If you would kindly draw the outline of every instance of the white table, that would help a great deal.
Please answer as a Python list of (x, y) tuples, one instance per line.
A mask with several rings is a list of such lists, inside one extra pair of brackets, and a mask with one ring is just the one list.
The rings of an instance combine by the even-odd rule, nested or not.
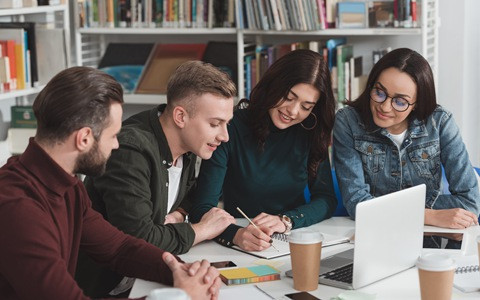
[[(357, 291), (376, 295), (376, 299), (402, 300), (409, 299), (420, 299), (420, 292), (417, 272), (417, 268), (412, 268), (362, 288)], [(220, 261), (231, 260), (240, 266), (244, 266), (254, 265), (258, 258), (235, 250), (224, 247), (214, 242), (208, 241), (195, 246), (187, 253), (179, 256), (185, 261), (191, 261), (205, 259), (212, 261)], [(284, 294), (296, 292), (293, 288), (293, 280), (284, 275), (285, 271), (291, 270), (290, 256), (269, 260), (275, 263), (283, 263), (278, 267), (282, 272), (282, 280), (266, 282), (258, 284), (262, 289), (275, 298), (281, 298)], [(311, 226), (325, 233), (341, 236), (349, 236), (353, 232), (354, 222), (346, 217), (335, 217)], [(162, 287), (160, 284), (137, 279), (130, 294), (130, 297), (141, 297), (147, 295), (151, 289)], [(466, 244), (465, 254), (475, 254), (477, 250), (476, 246), (473, 242), (476, 236), (480, 234), (480, 227), (476, 226), (470, 228), (457, 231), (466, 233), (464, 236)], [(319, 285), (318, 289), (310, 293), (324, 300), (336, 296), (346, 290), (340, 289), (324, 285)], [(322, 257), (326, 257), (338, 252), (351, 248), (353, 245), (345, 244), (322, 248)], [(480, 299), (480, 292), (474, 293), (462, 293), (454, 288), (452, 299)], [(236, 287), (222, 285), (222, 289), (231, 289)], [(238, 299), (242, 299), (240, 294)]]

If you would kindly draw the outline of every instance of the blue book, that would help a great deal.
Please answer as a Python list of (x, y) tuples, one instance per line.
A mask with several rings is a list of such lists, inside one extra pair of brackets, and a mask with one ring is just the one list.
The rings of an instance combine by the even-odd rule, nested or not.
[(336, 66), (337, 59), (336, 56), (336, 47), (339, 45), (346, 44), (346, 38), (335, 38), (327, 40), (326, 45), (327, 50), (328, 54), (328, 66), (330, 70), (331, 71), (334, 66)]

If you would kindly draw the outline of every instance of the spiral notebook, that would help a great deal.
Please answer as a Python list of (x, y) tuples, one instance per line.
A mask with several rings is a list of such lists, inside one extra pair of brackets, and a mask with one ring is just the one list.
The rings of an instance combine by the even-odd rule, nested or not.
[(463, 292), (476, 292), (480, 291), (480, 278), (479, 263), (479, 259), (477, 255), (472, 255), (468, 256), (455, 258), (457, 266), (454, 277), (454, 287), (458, 289)]
[[(231, 248), (258, 257), (266, 259), (270, 259), (288, 255), (290, 254), (290, 250), (288, 240), (288, 235), (278, 233), (272, 234), (273, 245), (279, 250), (277, 251), (274, 247), (270, 247), (262, 251), (247, 251), (242, 249), (235, 245)], [(339, 244), (351, 242), (349, 237), (343, 237), (322, 233), (324, 239), (322, 247), (326, 247)]]

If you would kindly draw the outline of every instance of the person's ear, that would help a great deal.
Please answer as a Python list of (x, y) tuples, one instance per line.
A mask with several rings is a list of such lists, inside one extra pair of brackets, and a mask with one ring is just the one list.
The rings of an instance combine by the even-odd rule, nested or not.
[(85, 152), (89, 150), (93, 144), (94, 142), (94, 138), (92, 129), (89, 127), (83, 127), (76, 132), (75, 137), (75, 145), (77, 149), (81, 152)]
[(173, 110), (173, 120), (176, 125), (180, 128), (184, 128), (186, 123), (188, 120), (188, 114), (186, 110), (181, 106), (176, 106)]

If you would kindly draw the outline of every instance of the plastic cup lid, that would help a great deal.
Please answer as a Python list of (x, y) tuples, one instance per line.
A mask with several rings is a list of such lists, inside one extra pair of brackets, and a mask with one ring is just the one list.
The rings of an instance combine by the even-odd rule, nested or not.
[(156, 289), (152, 290), (146, 298), (146, 300), (159, 300), (163, 299), (180, 300), (191, 300), (191, 299), (188, 294), (184, 291), (178, 288), (159, 288), (161, 289)]
[(456, 268), (455, 262), (449, 255), (437, 253), (427, 253), (429, 254), (422, 255), (417, 261), (416, 265), (418, 269), (429, 271), (446, 271), (451, 270)]
[(313, 244), (318, 243), (323, 241), (324, 239), (323, 235), (320, 232), (309, 229), (298, 229), (292, 231), (289, 236), (288, 239), (289, 242), (297, 244)]

